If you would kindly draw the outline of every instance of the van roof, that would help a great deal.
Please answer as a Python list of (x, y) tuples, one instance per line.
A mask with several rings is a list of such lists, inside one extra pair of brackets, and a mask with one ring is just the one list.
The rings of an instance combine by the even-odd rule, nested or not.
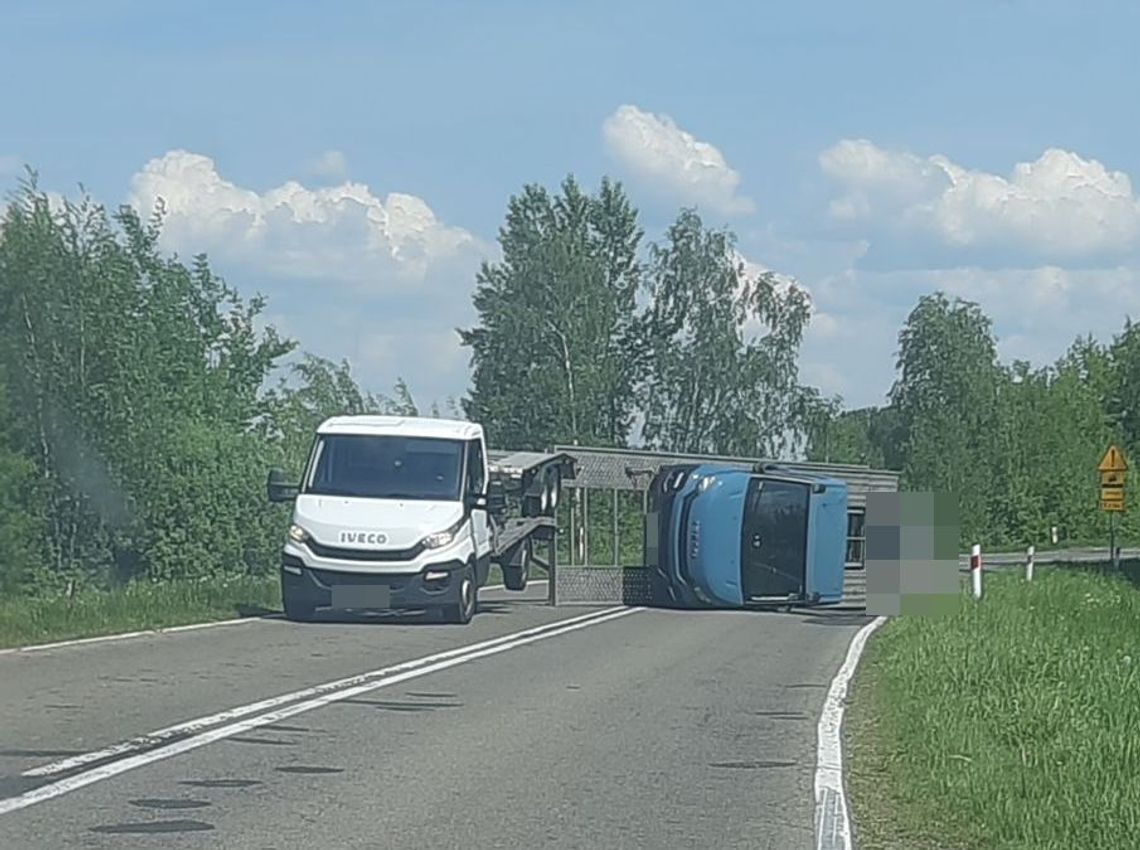
[(331, 417), (320, 424), (317, 430), (318, 434), (391, 435), (464, 440), (483, 437), (482, 425), (461, 420), (379, 415), (348, 415)]

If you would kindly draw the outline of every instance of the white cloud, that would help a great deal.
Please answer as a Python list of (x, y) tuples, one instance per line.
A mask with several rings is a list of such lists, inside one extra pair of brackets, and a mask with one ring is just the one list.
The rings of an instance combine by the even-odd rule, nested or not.
[(359, 382), (368, 389), (389, 394), (397, 377), (404, 377), (421, 405), (466, 391), (468, 350), (460, 348), (454, 328), (470, 326), (474, 319), (471, 295), (479, 261), (497, 255), (496, 246), (486, 244), (464, 229), (440, 222), (424, 199), (405, 194), (376, 195), (368, 186), (350, 182), (324, 188), (308, 188), (293, 180), (261, 192), (223, 178), (211, 158), (179, 150), (148, 162), (133, 178), (128, 202), (146, 212), (162, 197), (167, 210), (161, 246), (184, 257), (207, 251), (212, 265), (247, 297), (259, 291), (268, 297), (267, 313), (262, 320), (300, 343), (301, 349), (338, 361), (347, 357)]
[(782, 292), (792, 285), (796, 285), (807, 290), (791, 276), (778, 272), (766, 265), (750, 258), (736, 250), (735, 255), (736, 261), (743, 266), (745, 279), (751, 280), (767, 273), (772, 273), (778, 291)]
[(1118, 258), (1140, 250), (1140, 205), (1128, 175), (1071, 152), (1049, 147), (1036, 161), (1018, 163), (1007, 177), (964, 168), (943, 156), (920, 157), (912, 153), (885, 150), (864, 139), (841, 141), (820, 156), (821, 169), (845, 190), (830, 206), (831, 217), (851, 228), (892, 231), (907, 238), (924, 234), (951, 251), (973, 251), (1008, 257), (1010, 264), (1036, 265), (1041, 263)]
[[(743, 291), (743, 286), (746, 281), (751, 281), (766, 273), (772, 273), (777, 294), (783, 296), (793, 286), (803, 291), (812, 307), (812, 324), (816, 322), (815, 310), (812, 301), (811, 293), (806, 286), (792, 277), (775, 271), (769, 267), (736, 251), (735, 253), (736, 261), (743, 266), (744, 276), (738, 294)], [(767, 327), (759, 318), (751, 318), (745, 322), (743, 330), (744, 338), (749, 341), (760, 339), (767, 331)]]
[(753, 201), (737, 194), (741, 175), (729, 166), (721, 151), (711, 144), (700, 140), (678, 126), (670, 116), (649, 113), (629, 104), (621, 106), (603, 122), (602, 132), (605, 144), (618, 163), (640, 182), (664, 196), (723, 215), (747, 214), (756, 210)]
[[(827, 393), (840, 392), (849, 408), (883, 403), (894, 378), (899, 333), (907, 315), (921, 296), (938, 290), (978, 303), (983, 312), (993, 320), (999, 355), (1004, 363), (1023, 358), (1038, 367), (1054, 363), (1079, 336), (1090, 334), (1105, 342), (1122, 329), (1125, 315), (1140, 317), (1140, 269), (1126, 268), (1067, 270), (1053, 265), (1033, 269), (993, 270), (974, 268), (916, 271), (873, 272), (849, 270), (812, 283), (816, 312), (801, 349), (801, 376)], [(820, 316), (826, 316), (825, 328), (819, 329)]]
[(348, 169), (347, 158), (343, 152), (336, 150), (327, 150), (313, 162), (310, 169), (315, 176), (341, 179), (346, 176)]
[(241, 263), (278, 276), (354, 284), (372, 291), (402, 284), (421, 284), (432, 276), (453, 277), (457, 268), (470, 273), (489, 249), (466, 230), (442, 223), (422, 198), (393, 192), (381, 199), (362, 183), (349, 183), (311, 190), (292, 180), (262, 193), (223, 179), (211, 158), (177, 149), (151, 161), (133, 177), (129, 203), (148, 213), (160, 197), (167, 208), (162, 247), (184, 253), (205, 251), (223, 261)]

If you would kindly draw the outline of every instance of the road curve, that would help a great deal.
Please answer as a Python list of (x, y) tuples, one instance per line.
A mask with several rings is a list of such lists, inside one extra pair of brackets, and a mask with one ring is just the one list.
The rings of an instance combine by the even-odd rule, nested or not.
[[(864, 616), (736, 613), (547, 608), (538, 587), (524, 596), (488, 591), (481, 615), (468, 627), (408, 623), (291, 623), (277, 620), (0, 656), (0, 833), (10, 848), (330, 848), (737, 847), (794, 849), (812, 847), (816, 725), (827, 688)], [(139, 736), (202, 718), (210, 723), (151, 740)], [(300, 695), (242, 714), (246, 706), (290, 694)], [(52, 797), (68, 781), (78, 787)]]

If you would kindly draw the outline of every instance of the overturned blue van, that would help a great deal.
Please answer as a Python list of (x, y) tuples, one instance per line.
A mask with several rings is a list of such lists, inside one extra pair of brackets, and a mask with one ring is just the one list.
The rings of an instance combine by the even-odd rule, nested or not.
[(771, 608), (835, 604), (842, 601), (847, 533), (847, 483), (838, 479), (811, 475), (775, 466), (739, 467), (705, 464), (685, 464), (662, 467), (651, 484), (645, 526), (645, 556), (654, 604), (685, 608)]

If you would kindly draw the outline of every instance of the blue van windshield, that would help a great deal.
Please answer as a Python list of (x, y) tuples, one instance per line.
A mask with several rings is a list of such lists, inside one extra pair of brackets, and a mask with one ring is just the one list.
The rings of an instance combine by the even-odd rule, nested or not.
[(465, 445), (462, 440), (384, 435), (321, 435), (316, 446), (313, 465), (306, 477), (305, 494), (366, 498), (453, 501), (460, 499)]

